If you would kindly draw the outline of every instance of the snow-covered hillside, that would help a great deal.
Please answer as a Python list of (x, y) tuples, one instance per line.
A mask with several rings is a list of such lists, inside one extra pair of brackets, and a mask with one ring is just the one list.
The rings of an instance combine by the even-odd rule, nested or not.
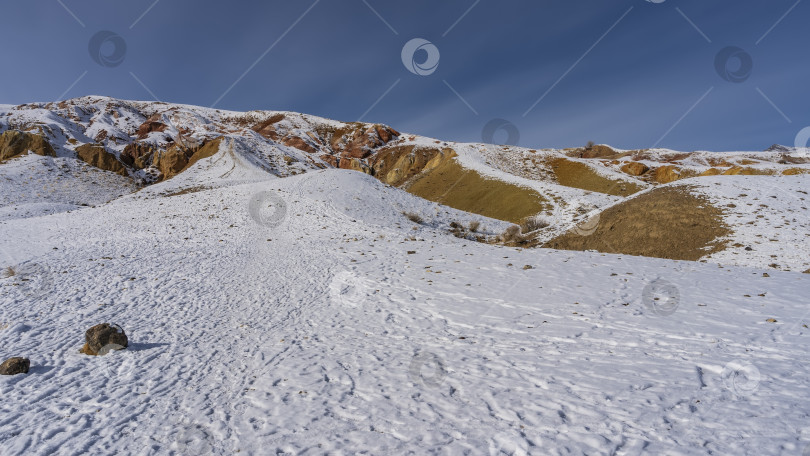
[[(807, 294), (810, 288), (807, 275), (745, 268), (589, 253), (505, 248), (458, 239), (446, 233), (449, 223), (481, 219), (421, 200), (361, 174), (333, 170), (167, 196), (157, 192), (120, 198), (104, 206), (3, 222), (2, 251), (15, 259), (18, 274), (0, 281), (0, 341), (4, 355), (26, 355), (33, 361), (30, 374), (0, 378), (2, 447), (11, 454), (403, 454), (799, 454), (810, 441), (810, 371), (802, 361), (809, 347)], [(120, 324), (130, 336), (130, 348), (98, 358), (79, 354), (85, 328), (104, 321)], [(256, 213), (255, 198), (276, 202), (272, 211)], [(483, 230), (499, 231), (503, 222), (482, 219)], [(423, 225), (407, 220), (402, 210), (423, 214)]]
[[(810, 348), (810, 275), (800, 273), (810, 267), (807, 164), (796, 150), (747, 153), (620, 151), (605, 146), (557, 151), (447, 142), (406, 134), (377, 124), (348, 124), (296, 113), (265, 112), (235, 113), (188, 106), (87, 97), (63, 102), (0, 107), (0, 146), (16, 154), (0, 163), (0, 361), (16, 355), (31, 358), (29, 374), (0, 377), (0, 454), (262, 455), (267, 454), (673, 454), (801, 454), (810, 450), (810, 369), (802, 361)], [(695, 213), (717, 225), (724, 247), (693, 262), (536, 247), (571, 230), (591, 239), (606, 228), (612, 210), (638, 211), (669, 190), (682, 192), (689, 212), (665, 214), (682, 225)], [(88, 327), (105, 322), (119, 324), (129, 336), (129, 348), (98, 357), (79, 354)], [(501, 210), (519, 199), (544, 216), (530, 240), (517, 249), (495, 241), (526, 208)], [(40, 135), (54, 147), (19, 154), (20, 132)], [(648, 213), (640, 212), (624, 233), (635, 239), (646, 232)], [(653, 237), (662, 244), (674, 242), (666, 228)]]

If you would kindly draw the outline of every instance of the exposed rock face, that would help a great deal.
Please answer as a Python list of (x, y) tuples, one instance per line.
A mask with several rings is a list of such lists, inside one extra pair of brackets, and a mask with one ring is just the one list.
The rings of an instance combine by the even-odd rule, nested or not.
[(630, 162), (621, 167), (621, 170), (627, 174), (633, 176), (640, 176), (644, 174), (649, 171), (649, 167), (641, 163), (637, 162)]
[(190, 156), (193, 155), (193, 151), (184, 148), (175, 144), (163, 152), (157, 152), (153, 157), (153, 161), (152, 165), (160, 171), (164, 179), (170, 178), (180, 173), (188, 164)]
[(413, 146), (396, 146), (381, 150), (371, 159), (372, 165), (372, 174), (386, 184), (400, 186), (416, 175), (427, 169), (435, 168), (437, 163), (428, 166), (437, 156), (446, 155), (448, 160), (454, 156), (455, 152), (449, 149), (444, 152), (435, 148), (417, 148)]
[(585, 149), (584, 150), (581, 155), (581, 158), (600, 158), (609, 157), (617, 154), (618, 152), (610, 147), (605, 145), (595, 145)]
[(389, 127), (381, 125), (367, 125), (360, 123), (349, 123), (344, 127), (333, 130), (323, 130), (318, 132), (324, 143), (329, 144), (332, 150), (340, 159), (349, 158), (363, 159), (369, 157), (375, 149), (383, 146), (401, 134)]
[(85, 144), (75, 149), (79, 159), (91, 165), (106, 171), (110, 171), (123, 176), (128, 176), (126, 168), (114, 155), (107, 152), (103, 146), (89, 144)]
[(14, 375), (28, 373), (30, 366), (30, 360), (26, 358), (20, 357), (12, 357), (3, 362), (0, 366), (0, 375)]
[(701, 177), (706, 176), (713, 176), (720, 175), (721, 171), (715, 168), (709, 168), (709, 169), (705, 171), (700, 174)]
[(152, 132), (164, 132), (168, 125), (158, 121), (160, 117), (156, 114), (151, 117), (146, 121), (140, 125), (136, 132), (138, 139), (144, 139)]
[(654, 177), (655, 181), (661, 184), (669, 183), (680, 179), (680, 173), (678, 168), (674, 166), (670, 165), (666, 165), (655, 169), (653, 178)]
[(219, 151), (223, 138), (218, 138), (204, 143), (197, 147), (186, 149), (186, 153), (187, 157), (191, 153), (186, 165), (180, 172), (192, 166), (199, 160), (213, 156)]
[(86, 341), (80, 352), (92, 356), (103, 355), (112, 350), (119, 350), (128, 347), (128, 339), (123, 329), (118, 325), (113, 326), (107, 323), (103, 323), (95, 326), (88, 329), (85, 334)]
[(138, 169), (143, 169), (149, 167), (152, 162), (152, 158), (155, 151), (150, 145), (137, 142), (134, 142), (127, 145), (122, 152), (120, 156), (121, 161), (128, 166)]
[(282, 143), (287, 146), (292, 147), (310, 153), (316, 153), (318, 150), (307, 142), (305, 139), (295, 136), (290, 136), (282, 139)]
[(42, 156), (56, 156), (54, 149), (46, 139), (40, 135), (14, 130), (10, 130), (0, 134), (0, 161), (27, 154), (29, 151)]
[(267, 139), (278, 140), (279, 136), (274, 126), (277, 123), (283, 120), (286, 117), (282, 114), (277, 114), (272, 116), (268, 119), (253, 126), (251, 129)]

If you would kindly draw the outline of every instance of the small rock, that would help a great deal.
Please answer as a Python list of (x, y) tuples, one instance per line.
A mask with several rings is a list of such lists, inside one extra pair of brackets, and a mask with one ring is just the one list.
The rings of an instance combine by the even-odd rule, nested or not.
[(533, 269), (533, 266), (529, 265), (525, 265), (523, 268), (523, 270), (526, 270)]
[(117, 325), (111, 325), (107, 323), (103, 323), (94, 326), (87, 330), (85, 334), (86, 342), (80, 351), (82, 353), (94, 356), (107, 354), (111, 350), (118, 350), (127, 348), (128, 344), (128, 339), (123, 329)]
[(407, 251), (408, 256), (409, 255), (416, 254), (416, 251)]
[(0, 375), (14, 375), (21, 374), (29, 372), (30, 364), (30, 360), (26, 358), (20, 357), (12, 357), (3, 362), (0, 366)]
[(776, 323), (777, 321), (777, 320), (773, 318), (770, 318), (766, 320), (767, 322), (772, 323)]
[(748, 246), (743, 249), (747, 251), (752, 251), (753, 249), (752, 247)]
[(762, 277), (769, 277), (771, 276), (767, 273), (763, 273)]

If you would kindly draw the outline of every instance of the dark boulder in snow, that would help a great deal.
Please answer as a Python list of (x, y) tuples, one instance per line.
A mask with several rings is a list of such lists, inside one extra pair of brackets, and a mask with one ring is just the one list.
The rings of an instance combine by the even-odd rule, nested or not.
[(3, 362), (0, 366), (0, 375), (15, 375), (29, 372), (30, 364), (29, 359), (21, 357), (12, 357)]
[(128, 339), (123, 329), (117, 325), (111, 325), (107, 323), (103, 323), (94, 326), (87, 330), (85, 334), (86, 342), (80, 351), (82, 353), (94, 356), (107, 354), (110, 350), (120, 350), (128, 347)]

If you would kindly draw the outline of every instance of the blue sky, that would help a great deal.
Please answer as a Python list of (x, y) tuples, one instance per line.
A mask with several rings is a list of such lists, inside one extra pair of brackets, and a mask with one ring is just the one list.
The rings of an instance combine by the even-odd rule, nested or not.
[[(483, 128), (495, 118), (512, 123), (520, 134), (519, 145), (534, 148), (579, 146), (590, 140), (623, 148), (666, 147), (683, 150), (761, 150), (775, 143), (793, 145), (798, 132), (810, 124), (810, 59), (806, 29), (810, 11), (810, 0), (663, 0), (460, 0), (393, 2), (389, 0), (300, 0), (296, 1), (130, 0), (4, 0), (0, 7), (4, 20), (4, 70), (0, 75), (0, 103), (16, 104), (95, 94), (127, 99), (152, 99), (238, 110), (291, 110), (342, 120), (386, 123), (402, 131), (458, 141), (481, 141)], [(417, 38), (431, 42), (439, 52), (439, 65), (428, 75), (413, 74), (403, 62), (402, 47)], [(507, 142), (507, 129), (499, 129), (492, 141)], [(414, 55), (418, 65), (428, 56), (424, 49)], [(91, 51), (93, 36), (103, 43)], [(720, 53), (733, 45), (739, 50)]]

